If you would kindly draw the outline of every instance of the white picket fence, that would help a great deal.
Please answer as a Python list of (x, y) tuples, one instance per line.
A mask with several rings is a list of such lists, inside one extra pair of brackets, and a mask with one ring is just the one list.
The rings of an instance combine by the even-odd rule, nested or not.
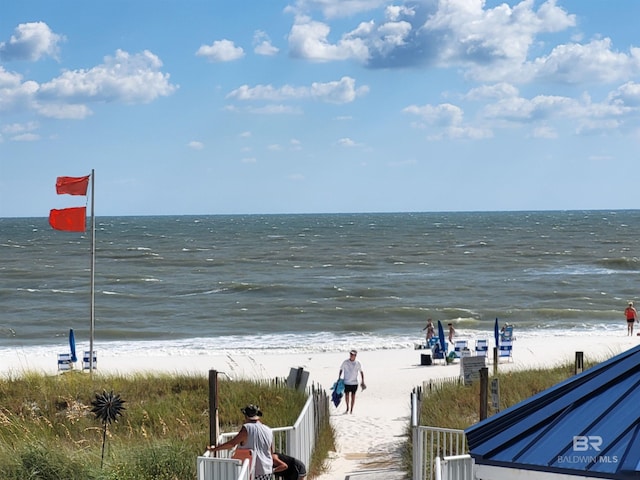
[(201, 456), (197, 458), (197, 479), (221, 479), (244, 480), (250, 480), (250, 461), (246, 460), (242, 461), (229, 458), (215, 458), (207, 456)]
[[(445, 457), (441, 460), (439, 456), (436, 459), (436, 480), (474, 480), (474, 459), (469, 454), (463, 455)], [(438, 479), (438, 472), (440, 476)]]
[(411, 396), (411, 414), (413, 446), (413, 480), (473, 480), (473, 459), (468, 455), (466, 439), (463, 430), (423, 426), (418, 425), (420, 408), (421, 396), (419, 392), (413, 392)]

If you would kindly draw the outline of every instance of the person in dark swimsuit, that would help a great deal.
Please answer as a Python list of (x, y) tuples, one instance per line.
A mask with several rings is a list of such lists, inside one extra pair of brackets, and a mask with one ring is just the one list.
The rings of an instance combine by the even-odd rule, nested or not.
[(286, 480), (303, 480), (307, 474), (305, 465), (299, 460), (290, 456), (277, 452), (273, 454), (274, 474), (276, 478)]

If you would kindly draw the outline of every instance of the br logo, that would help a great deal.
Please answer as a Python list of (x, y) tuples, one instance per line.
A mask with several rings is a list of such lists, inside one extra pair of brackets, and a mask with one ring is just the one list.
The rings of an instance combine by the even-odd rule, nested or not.
[(598, 436), (573, 436), (573, 451), (587, 451), (591, 449), (596, 451), (600, 451), (600, 446), (603, 444), (602, 437)]

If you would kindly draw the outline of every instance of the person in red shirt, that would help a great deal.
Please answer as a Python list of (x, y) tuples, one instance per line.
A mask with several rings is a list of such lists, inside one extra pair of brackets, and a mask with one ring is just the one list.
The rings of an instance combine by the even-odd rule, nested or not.
[(634, 323), (638, 322), (637, 317), (637, 312), (633, 305), (633, 302), (629, 302), (627, 307), (625, 310), (626, 321), (627, 321), (628, 336), (632, 336), (633, 334)]

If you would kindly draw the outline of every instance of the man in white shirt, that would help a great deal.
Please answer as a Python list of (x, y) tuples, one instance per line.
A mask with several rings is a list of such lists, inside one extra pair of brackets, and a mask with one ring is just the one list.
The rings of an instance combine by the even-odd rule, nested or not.
[(345, 413), (353, 413), (353, 409), (355, 402), (355, 398), (358, 386), (358, 372), (361, 376), (361, 384), (362, 390), (366, 389), (364, 378), (364, 374), (360, 362), (356, 360), (357, 354), (357, 350), (351, 350), (349, 359), (345, 360), (340, 367), (339, 378), (341, 378), (344, 372), (344, 378), (346, 409)]

